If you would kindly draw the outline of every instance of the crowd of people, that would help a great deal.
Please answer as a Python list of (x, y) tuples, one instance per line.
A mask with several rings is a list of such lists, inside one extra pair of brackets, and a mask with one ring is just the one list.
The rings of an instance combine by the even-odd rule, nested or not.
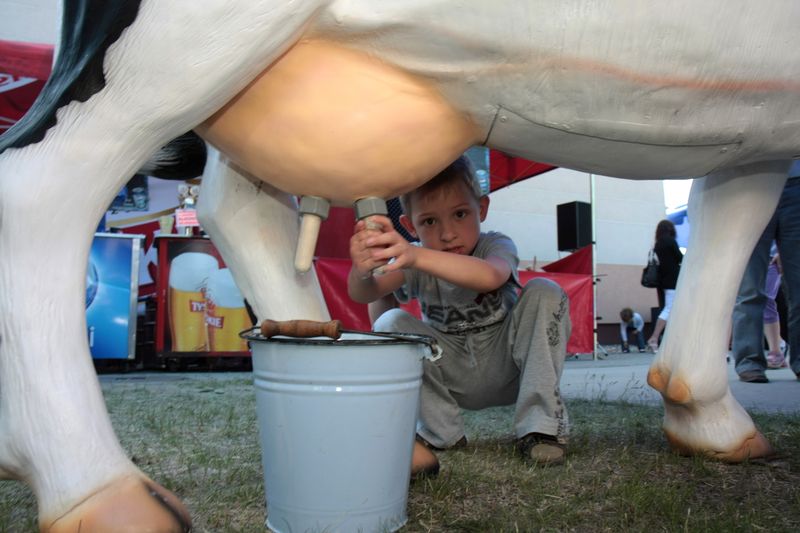
[[(733, 313), (731, 350), (736, 371), (741, 381), (751, 383), (768, 383), (766, 369), (788, 367), (800, 378), (800, 354), (794, 356), (791, 349), (800, 352), (800, 159), (790, 167), (789, 176), (776, 209), (755, 247), (747, 265), (739, 288)], [(776, 298), (781, 287), (787, 300), (787, 315), (786, 319), (788, 347), (780, 349), (780, 318), (777, 312)], [(768, 353), (764, 353), (764, 337), (768, 342)]]
[[(652, 252), (655, 256), (658, 267), (657, 293), (659, 313), (647, 342), (647, 348), (654, 353), (658, 350), (673, 304), (679, 274), (683, 258), (683, 254), (677, 242), (677, 233), (674, 223), (667, 219), (659, 221), (656, 227)], [(628, 332), (636, 334), (637, 346), (640, 352), (646, 351), (644, 339), (644, 331), (645, 323), (641, 315), (627, 306), (620, 311), (620, 341), (623, 353), (629, 353)]]
[[(731, 339), (730, 348), (736, 371), (741, 381), (751, 383), (769, 383), (766, 370), (790, 367), (800, 380), (800, 357), (791, 357), (791, 346), (800, 347), (800, 162), (796, 161), (789, 170), (788, 178), (774, 214), (758, 241), (747, 264), (738, 292), (732, 316)], [(666, 219), (659, 222), (656, 229), (653, 249), (658, 259), (659, 277), (657, 291), (660, 312), (646, 344), (655, 353), (669, 318), (683, 256), (677, 243), (675, 225)], [(629, 352), (628, 333), (634, 331), (641, 351), (640, 337), (644, 326), (642, 316), (625, 307), (620, 313), (620, 340), (623, 352)], [(785, 319), (786, 327), (782, 328), (777, 302), (781, 295), (786, 302)], [(782, 329), (786, 330), (785, 339), (781, 333)]]

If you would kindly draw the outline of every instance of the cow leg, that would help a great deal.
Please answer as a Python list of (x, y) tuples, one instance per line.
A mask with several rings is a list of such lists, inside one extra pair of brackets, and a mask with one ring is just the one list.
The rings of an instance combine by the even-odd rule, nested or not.
[[(297, 243), (299, 228), (296, 202), (293, 198), (250, 176), (243, 173), (216, 150), (211, 149), (202, 182), (198, 213), (203, 227), (221, 253), (227, 265), (231, 269), (238, 286), (250, 303), (259, 319), (289, 320), (294, 319), (328, 320), (329, 316), (313, 269), (302, 275), (294, 270), (294, 249)], [(428, 449), (416, 443), (411, 472), (416, 474), (438, 468), (438, 460)]]
[(299, 232), (297, 206), (294, 198), (249, 175), (244, 174), (216, 150), (210, 148), (207, 165), (203, 176), (198, 211), (200, 221), (231, 270), (237, 285), (254, 310), (259, 319), (287, 320), (292, 319), (328, 320), (329, 316), (314, 270), (298, 275), (294, 269), (294, 254)]
[[(99, 163), (106, 173), (92, 163), (73, 165), (75, 161), (58, 155), (59, 135), (73, 135), (68, 129), (54, 129), (49, 140), (20, 149), (8, 150), (0, 158), (0, 331), (0, 470), (7, 477), (19, 479), (30, 485), (38, 499), (40, 528), (49, 531), (186, 531), (190, 524), (188, 515), (178, 499), (142, 474), (127, 458), (113, 431), (88, 349), (85, 309), (87, 262), (93, 234), (99, 219), (125, 180), (112, 178), (114, 170), (107, 160)], [(77, 177), (95, 172), (96, 182), (81, 184)]]
[(729, 327), (735, 296), (750, 253), (776, 207), (788, 172), (788, 161), (752, 164), (713, 174), (696, 181), (690, 194), (689, 217), (692, 227), (689, 248), (682, 267), (664, 341), (649, 371), (648, 383), (663, 394), (665, 409), (663, 429), (671, 446), (680, 453), (703, 455), (730, 462), (772, 455), (773, 449), (731, 393), (727, 380), (726, 357)]
[(181, 531), (190, 527), (186, 511), (176, 498), (148, 479), (127, 459), (114, 434), (88, 352), (84, 309), (86, 268), (93, 229), (118, 190), (157, 148), (198, 124), (222, 106), (292, 44), (322, 2), (233, 2), (218, 0), (196, 3), (143, 0), (135, 20), (108, 49), (103, 59), (104, 83), (86, 101), (72, 101), (57, 111), (58, 122), (38, 144), (7, 150), (0, 155), (0, 416), (0, 474), (27, 482), (38, 497), (40, 527), (49, 531)]

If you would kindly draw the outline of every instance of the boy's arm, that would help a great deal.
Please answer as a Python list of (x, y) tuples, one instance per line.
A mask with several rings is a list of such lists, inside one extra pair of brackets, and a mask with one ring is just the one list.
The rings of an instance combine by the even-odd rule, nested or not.
[[(412, 268), (453, 284), (480, 293), (492, 292), (507, 282), (512, 273), (512, 267), (509, 260), (500, 255), (489, 255), (484, 259), (468, 255), (463, 255), (411, 245), (391, 227), (391, 222), (386, 219), (383, 223), (383, 232), (378, 231), (364, 236), (364, 246), (368, 248), (372, 261), (381, 261), (383, 272), (392, 273), (407, 268)], [(387, 264), (390, 258), (394, 258), (394, 262)], [(351, 246), (351, 257), (353, 251)]]
[(370, 324), (374, 325), (375, 321), (383, 314), (389, 310), (399, 307), (399, 303), (394, 294), (388, 294), (368, 304), (368, 313)]
[[(390, 220), (385, 217), (372, 217), (382, 228), (378, 230), (369, 230), (359, 222), (350, 244), (350, 253), (353, 264), (348, 281), (350, 297), (358, 302), (373, 301), (399, 288), (405, 282), (401, 269), (412, 268), (453, 284), (480, 293), (492, 292), (505, 284), (512, 275), (512, 267), (508, 260), (500, 255), (490, 255), (484, 259), (466, 255), (434, 250), (412, 245), (394, 230)], [(370, 271), (379, 266), (384, 275), (371, 277)], [(387, 263), (394, 257), (393, 263)]]
[(402, 272), (398, 271), (376, 276), (370, 274), (364, 275), (358, 271), (355, 265), (351, 268), (348, 279), (348, 294), (351, 299), (360, 303), (371, 303), (391, 293), (402, 286), (404, 282), (404, 277)]
[(387, 272), (395, 269), (411, 267), (440, 279), (461, 287), (483, 293), (494, 291), (506, 283), (511, 275), (511, 267), (507, 260), (497, 256), (490, 256), (484, 259), (475, 257), (417, 247), (414, 251), (415, 256), (410, 265), (404, 266), (400, 258), (385, 268)]
[[(420, 247), (411, 247), (411, 251), (403, 257), (398, 256), (396, 261), (383, 267), (384, 274), (379, 276), (364, 275), (354, 266), (351, 270), (348, 281), (349, 296), (354, 300), (363, 303), (371, 302), (401, 287), (405, 281), (401, 268), (413, 268), (458, 286), (482, 293), (494, 291), (506, 283), (511, 275), (511, 268), (507, 261), (499, 257), (491, 256), (485, 259), (432, 250)], [(416, 257), (412, 260), (407, 256), (412, 254)]]

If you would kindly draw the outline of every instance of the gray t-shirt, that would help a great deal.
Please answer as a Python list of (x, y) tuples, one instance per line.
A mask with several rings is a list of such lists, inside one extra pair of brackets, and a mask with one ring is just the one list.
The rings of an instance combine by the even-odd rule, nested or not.
[(415, 269), (404, 269), (405, 283), (401, 288), (394, 292), (399, 302), (406, 303), (412, 298), (417, 298), (420, 304), (424, 322), (441, 331), (451, 333), (458, 333), (493, 324), (502, 320), (518, 299), (518, 259), (516, 246), (510, 238), (498, 232), (481, 233), (472, 256), (483, 259), (492, 256), (506, 260), (510, 266), (512, 274), (508, 281), (498, 289), (489, 293), (480, 293), (457, 286)]

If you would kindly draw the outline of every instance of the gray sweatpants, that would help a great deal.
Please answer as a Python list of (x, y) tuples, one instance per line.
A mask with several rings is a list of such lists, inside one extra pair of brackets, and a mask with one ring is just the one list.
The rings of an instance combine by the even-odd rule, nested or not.
[(567, 411), (560, 394), (559, 387), (571, 326), (567, 296), (555, 282), (537, 277), (526, 284), (518, 301), (503, 321), (490, 326), (458, 334), (441, 332), (399, 309), (392, 309), (379, 317), (372, 328), (376, 331), (403, 332), (423, 334), (436, 338), (443, 351), (441, 358), (433, 363), (425, 359), (419, 418), (417, 432), (435, 447), (448, 448), (465, 435), (461, 409), (477, 410), (486, 407), (515, 404), (514, 428), (517, 438), (535, 432), (557, 437), (560, 442), (565, 442), (568, 431)]

